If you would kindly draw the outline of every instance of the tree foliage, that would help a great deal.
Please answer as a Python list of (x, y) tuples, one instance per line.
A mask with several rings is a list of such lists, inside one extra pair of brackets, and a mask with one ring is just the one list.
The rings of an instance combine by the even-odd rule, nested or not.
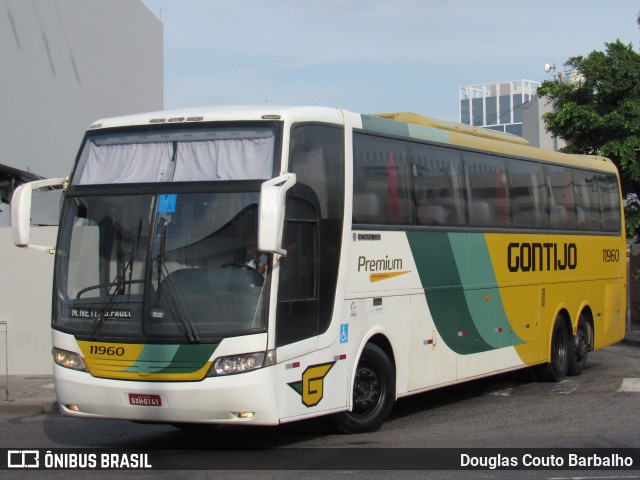
[(618, 40), (613, 43), (605, 43), (605, 52), (593, 51), (586, 57), (579, 56), (570, 58), (565, 64), (573, 71), (569, 78), (559, 77), (552, 81), (544, 81), (538, 91), (539, 96), (546, 98), (554, 104), (554, 110), (543, 116), (547, 130), (556, 137), (560, 137), (567, 141), (567, 146), (561, 150), (568, 153), (595, 154), (610, 158), (619, 168), (624, 192), (640, 192), (640, 54), (634, 50), (631, 44), (626, 45)]

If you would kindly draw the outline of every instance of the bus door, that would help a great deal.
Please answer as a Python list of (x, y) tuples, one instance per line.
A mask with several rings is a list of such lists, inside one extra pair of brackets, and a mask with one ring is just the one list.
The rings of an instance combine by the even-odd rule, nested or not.
[[(320, 306), (318, 282), (321, 265), (319, 254), (319, 213), (311, 191), (301, 184), (296, 184), (289, 194), (282, 246), (288, 253), (278, 261), (279, 281), (276, 312), (276, 337), (277, 355), (279, 363), (277, 380), (279, 417), (284, 418), (298, 417), (337, 407), (332, 395), (325, 395), (325, 380), (334, 366), (334, 360), (325, 356), (326, 352), (318, 352)], [(344, 394), (337, 402), (344, 406)]]

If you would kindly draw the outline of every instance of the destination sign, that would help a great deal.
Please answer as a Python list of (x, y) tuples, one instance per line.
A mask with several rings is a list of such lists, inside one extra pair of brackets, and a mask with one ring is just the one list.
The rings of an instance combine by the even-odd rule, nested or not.
[(131, 309), (113, 309), (91, 308), (70, 308), (68, 316), (71, 318), (84, 318), (93, 319), (97, 318), (114, 319), (132, 319), (132, 313)]

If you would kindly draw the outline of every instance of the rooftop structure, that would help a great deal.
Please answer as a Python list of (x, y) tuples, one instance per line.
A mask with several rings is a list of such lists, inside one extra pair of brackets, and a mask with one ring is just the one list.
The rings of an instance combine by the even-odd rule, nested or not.
[(508, 81), (464, 86), (459, 87), (459, 117), (460, 123), (490, 129), (522, 136), (522, 105), (532, 99), (541, 83), (529, 80)]

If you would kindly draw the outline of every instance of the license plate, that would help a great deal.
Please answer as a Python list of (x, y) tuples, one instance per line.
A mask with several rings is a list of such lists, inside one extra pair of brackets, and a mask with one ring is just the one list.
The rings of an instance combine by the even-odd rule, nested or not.
[(152, 394), (145, 394), (129, 393), (128, 395), (130, 404), (137, 406), (153, 406), (157, 407), (162, 406), (162, 401), (160, 395)]

